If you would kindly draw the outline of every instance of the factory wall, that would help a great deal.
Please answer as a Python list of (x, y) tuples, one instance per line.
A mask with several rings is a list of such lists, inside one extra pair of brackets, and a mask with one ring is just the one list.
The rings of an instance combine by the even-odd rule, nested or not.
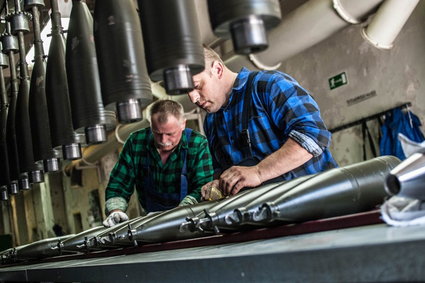
[[(423, 82), (425, 77), (425, 34), (423, 30), (423, 24), (425, 20), (425, 0), (420, 2), (397, 38), (392, 49), (388, 50), (377, 49), (361, 37), (362, 24), (348, 27), (332, 37), (293, 57), (282, 64), (280, 69), (294, 77), (305, 87), (311, 91), (322, 110), (322, 116), (329, 128), (333, 128), (386, 110), (406, 102), (412, 102), (411, 110), (424, 122), (425, 118), (425, 86)], [(361, 125), (335, 133), (333, 138), (332, 152), (340, 165), (346, 165), (363, 160), (362, 139)], [(331, 90), (328, 79), (343, 72), (347, 74), (348, 84), (339, 87)], [(379, 127), (376, 121), (370, 121), (368, 125), (373, 134), (377, 139)], [(371, 157), (368, 145), (368, 158)]]

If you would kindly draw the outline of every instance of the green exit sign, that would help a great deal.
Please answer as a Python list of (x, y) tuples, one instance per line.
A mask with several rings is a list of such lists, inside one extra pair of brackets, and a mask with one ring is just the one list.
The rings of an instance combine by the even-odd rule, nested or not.
[(344, 72), (330, 78), (329, 79), (329, 86), (331, 90), (346, 84), (348, 83), (347, 76), (345, 72)]

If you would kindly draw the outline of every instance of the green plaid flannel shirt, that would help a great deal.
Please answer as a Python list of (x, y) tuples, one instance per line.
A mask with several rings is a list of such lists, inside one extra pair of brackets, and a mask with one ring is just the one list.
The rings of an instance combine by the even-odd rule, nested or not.
[(154, 145), (154, 140), (149, 127), (130, 134), (120, 154), (119, 159), (111, 172), (109, 182), (105, 192), (106, 204), (106, 213), (114, 209), (126, 210), (128, 202), (136, 187), (140, 204), (144, 202), (142, 190), (143, 180), (146, 173), (143, 168), (145, 158), (150, 158), (151, 173), (156, 190), (160, 192), (175, 193), (180, 191), (180, 176), (182, 171), (183, 163), (181, 152), (181, 148), (187, 148), (187, 164), (188, 196), (200, 201), (201, 197), (200, 190), (202, 186), (208, 182), (213, 180), (213, 173), (212, 160), (206, 137), (193, 130), (188, 142), (185, 131), (178, 146), (169, 157), (166, 164), (162, 164), (160, 156)]

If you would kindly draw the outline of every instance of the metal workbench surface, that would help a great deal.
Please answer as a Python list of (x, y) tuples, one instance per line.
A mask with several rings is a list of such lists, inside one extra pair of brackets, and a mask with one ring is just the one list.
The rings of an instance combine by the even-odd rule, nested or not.
[(421, 281), (425, 280), (425, 258), (423, 254), (425, 247), (425, 226), (415, 226), (402, 228), (390, 227), (384, 224), (365, 226), (246, 242), (133, 254), (122, 255), (109, 257), (68, 260), (56, 262), (49, 262), (0, 268), (0, 281), (24, 281), (85, 282), (89, 281), (102, 282), (275, 282), (370, 282)]

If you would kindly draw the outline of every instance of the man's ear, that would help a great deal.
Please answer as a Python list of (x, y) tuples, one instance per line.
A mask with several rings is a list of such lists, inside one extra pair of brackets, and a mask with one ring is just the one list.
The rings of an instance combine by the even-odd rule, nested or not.
[(224, 65), (220, 62), (218, 61), (214, 61), (213, 63), (212, 70), (213, 74), (214, 74), (220, 78), (222, 77), (224, 69)]

